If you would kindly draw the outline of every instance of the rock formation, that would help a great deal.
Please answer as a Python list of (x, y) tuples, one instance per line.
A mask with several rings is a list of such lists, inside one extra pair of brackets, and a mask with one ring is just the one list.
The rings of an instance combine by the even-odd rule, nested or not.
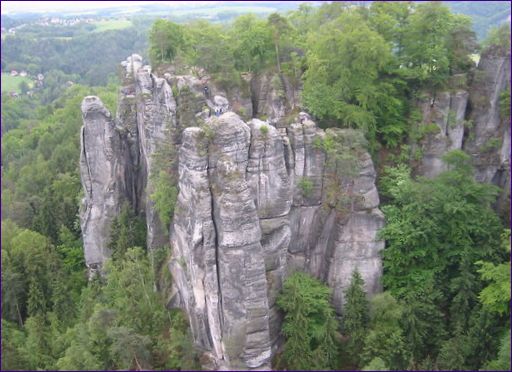
[[(238, 91), (227, 93), (207, 79), (167, 73), (164, 79), (156, 77), (137, 54), (124, 61), (123, 85), (120, 90), (117, 116), (114, 120), (97, 97), (85, 97), (82, 107), (83, 115), (81, 172), (86, 195), (83, 202), (82, 225), (87, 265), (91, 269), (100, 267), (108, 256), (110, 226), (123, 204), (128, 202), (136, 213), (146, 217), (149, 249), (171, 243), (172, 253), (169, 268), (173, 277), (173, 287), (169, 305), (182, 307), (188, 314), (195, 343), (209, 358), (211, 368), (269, 368), (272, 354), (280, 344), (281, 315), (276, 306), (276, 299), (286, 275), (295, 270), (306, 271), (332, 285), (336, 309), (340, 312), (343, 302), (343, 289), (348, 285), (353, 270), (358, 269), (366, 281), (369, 293), (380, 291), (381, 262), (378, 254), (385, 244), (376, 235), (385, 220), (378, 209), (379, 199), (375, 187), (375, 170), (364, 145), (346, 146), (340, 151), (346, 155), (353, 153), (354, 161), (348, 165), (332, 157), (321, 145), (327, 136), (336, 143), (353, 141), (354, 132), (347, 130), (320, 130), (307, 114), (301, 113), (290, 126), (280, 121), (293, 107), (271, 87), (271, 76), (260, 77), (252, 85), (261, 101), (256, 107)], [(154, 189), (154, 176), (159, 170), (158, 157), (163, 155), (174, 165), (179, 190), (172, 226), (162, 226), (150, 197)], [(246, 116), (254, 107), (278, 126), (256, 119), (245, 122), (235, 111)], [(348, 201), (341, 207), (335, 203), (338, 194)], [(212, 115), (215, 109), (222, 109), (221, 116)]]
[[(123, 203), (129, 203), (136, 213), (146, 217), (149, 249), (169, 244), (172, 252), (169, 266), (173, 279), (169, 305), (183, 308), (188, 315), (195, 344), (204, 353), (205, 366), (215, 369), (266, 369), (280, 344), (281, 313), (277, 310), (276, 299), (286, 275), (295, 270), (303, 270), (322, 280), (332, 288), (334, 305), (338, 313), (342, 311), (344, 290), (349, 284), (352, 272), (357, 269), (365, 281), (367, 293), (373, 294), (381, 290), (382, 265), (379, 252), (385, 247), (377, 234), (384, 224), (375, 183), (376, 173), (362, 133), (347, 129), (320, 129), (306, 113), (291, 115), (296, 103), (287, 82), (268, 75), (249, 78), (250, 96), (238, 89), (223, 90), (203, 73), (201, 77), (166, 73), (160, 79), (134, 54), (123, 63), (125, 69), (116, 118), (112, 118), (98, 97), (86, 97), (82, 104), (83, 120), (80, 167), (85, 194), (81, 216), (86, 259), (90, 271), (98, 270), (109, 255), (109, 230)], [(418, 173), (432, 177), (443, 171), (442, 155), (452, 149), (464, 149), (472, 155), (479, 181), (509, 184), (509, 127), (499, 115), (499, 95), (508, 85), (510, 60), (491, 50), (483, 54), (478, 71), (485, 82), (467, 91), (459, 90), (424, 97), (419, 103), (423, 117), (421, 126), (429, 128), (420, 143), (424, 155)], [(179, 191), (171, 226), (162, 226), (150, 196), (155, 190), (154, 178), (163, 167), (159, 161), (163, 157), (167, 172), (174, 172)], [(491, 148), (487, 143), (497, 137), (499, 143)], [(251, 116), (267, 117), (263, 121)]]
[(83, 237), (86, 262), (91, 274), (100, 269), (105, 259), (110, 256), (108, 237), (110, 233), (110, 225), (119, 212), (123, 203), (126, 199), (129, 186), (125, 177), (129, 163), (127, 148), (109, 112), (98, 97), (89, 96), (84, 98), (81, 106), (84, 125), (81, 131), (81, 144), (80, 169), (84, 195), (81, 211), (81, 229)]
[(160, 79), (150, 73), (150, 66), (142, 66), (142, 57), (133, 54), (122, 64), (125, 69), (116, 118), (114, 119), (98, 97), (86, 97), (81, 105), (84, 125), (82, 129), (80, 170), (85, 193), (82, 203), (81, 220), (86, 262), (89, 269), (98, 269), (110, 255), (108, 248), (111, 224), (124, 203), (128, 203), (136, 213), (145, 216), (147, 228), (147, 245), (150, 249), (168, 244), (167, 227), (161, 225), (150, 196), (153, 191), (154, 159), (157, 152), (166, 150), (173, 142), (173, 131), (176, 126), (176, 104), (171, 89), (164, 79)]
[(423, 137), (420, 142), (422, 153), (421, 163), (417, 170), (419, 174), (429, 177), (434, 177), (446, 170), (446, 166), (442, 160), (442, 156), (449, 151), (462, 148), (464, 133), (466, 109), (469, 95), (467, 91), (460, 89), (453, 92), (441, 92), (434, 95), (428, 94), (421, 98), (418, 104), (420, 108), (422, 116), (422, 121), (418, 127), (419, 135)]
[[(380, 290), (381, 263), (379, 253), (385, 244), (375, 236), (385, 220), (378, 208), (379, 201), (375, 186), (375, 173), (371, 159), (364, 148), (355, 149), (355, 170), (333, 165), (342, 180), (347, 173), (347, 183), (351, 185), (350, 198), (360, 200), (342, 212), (330, 206), (324, 181), (327, 155), (320, 146), (325, 135), (342, 141), (354, 131), (331, 130), (326, 134), (307, 118), (281, 130), (258, 119), (245, 123), (233, 112), (228, 113), (208, 119), (202, 127), (189, 127), (184, 130), (179, 155), (179, 196), (171, 236), (173, 251), (170, 269), (175, 279), (176, 291), (173, 303), (185, 308), (190, 317), (193, 334), (200, 347), (209, 352), (214, 368), (269, 368), (271, 349), (278, 347), (280, 316), (275, 303), (285, 277), (292, 270), (307, 271), (330, 284), (334, 290), (334, 304), (339, 311), (343, 303), (343, 290), (349, 283), (353, 270), (358, 269), (366, 281), (369, 294)], [(341, 196), (344, 188), (341, 184), (338, 190)]]
[(498, 202), (498, 209), (508, 216), (510, 209), (510, 153), (511, 149), (510, 142), (510, 107), (503, 107), (500, 97), (507, 89), (510, 96), (510, 73), (511, 67), (510, 52), (501, 47), (493, 46), (483, 52), (471, 87), (469, 120), (472, 126), (468, 129), (463, 148), (472, 157), (472, 161), (475, 168), (475, 177), (477, 181), (492, 183), (503, 189)]
[(510, 171), (510, 117), (503, 112), (509, 112), (510, 107), (501, 107), (500, 97), (506, 90), (510, 91), (510, 52), (501, 47), (493, 46), (483, 52), (479, 64), (470, 80), (468, 91), (460, 89), (426, 94), (416, 102), (423, 118), (417, 128), (417, 134), (420, 139), (416, 145), (421, 149), (421, 160), (416, 169), (417, 174), (429, 177), (433, 177), (447, 169), (441, 157), (450, 150), (461, 149), (471, 156), (477, 181), (495, 184), (503, 190), (498, 201), (498, 209), (506, 214), (509, 209)]

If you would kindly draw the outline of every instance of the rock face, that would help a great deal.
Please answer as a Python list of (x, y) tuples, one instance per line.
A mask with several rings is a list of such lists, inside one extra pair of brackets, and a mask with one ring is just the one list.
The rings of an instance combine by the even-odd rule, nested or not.
[[(379, 252), (385, 245), (375, 236), (385, 221), (378, 208), (379, 200), (375, 187), (375, 173), (371, 159), (364, 148), (358, 148), (355, 155), (356, 173), (334, 162), (334, 169), (350, 188), (350, 198), (360, 200), (341, 212), (329, 205), (324, 172), (329, 163), (320, 144), (326, 135), (344, 141), (354, 132), (341, 130), (324, 133), (309, 119), (299, 119), (288, 128), (278, 129), (258, 119), (245, 123), (233, 112), (208, 119), (203, 127), (189, 127), (184, 130), (179, 155), (179, 196), (171, 236), (173, 252), (169, 266), (175, 280), (175, 295), (172, 303), (187, 309), (196, 343), (211, 356), (212, 368), (269, 368), (271, 356), (279, 344), (280, 315), (276, 307), (276, 298), (288, 273), (295, 270), (307, 271), (328, 283), (334, 290), (334, 304), (339, 311), (343, 304), (343, 289), (348, 286), (353, 270), (358, 269), (365, 280), (369, 294), (380, 291), (381, 262)], [(343, 192), (343, 185), (339, 185), (339, 193)]]
[(108, 238), (110, 233), (110, 225), (119, 212), (128, 195), (128, 187), (126, 173), (129, 166), (128, 150), (109, 112), (98, 97), (90, 96), (84, 98), (81, 106), (84, 125), (81, 131), (81, 144), (80, 167), (81, 176), (84, 192), (80, 217), (85, 251), (85, 259), (91, 273), (101, 269), (102, 264), (110, 255)]
[(422, 160), (415, 170), (419, 175), (434, 177), (447, 169), (441, 158), (446, 152), (456, 149), (462, 149), (472, 157), (476, 181), (495, 184), (502, 189), (497, 205), (498, 210), (504, 215), (508, 215), (510, 194), (510, 126), (509, 107), (503, 107), (500, 97), (506, 91), (510, 92), (510, 52), (494, 45), (483, 52), (479, 64), (469, 85), (469, 93), (463, 89), (452, 92), (440, 92), (435, 95), (427, 94), (417, 103), (423, 117), (417, 129), (420, 139), (418, 145), (422, 153)]
[(270, 122), (280, 124), (287, 114), (299, 106), (300, 98), (299, 98), (301, 87), (297, 87), (286, 77), (282, 74), (267, 72), (253, 76), (250, 80), (252, 101), (252, 111), (254, 117), (263, 117)]
[(470, 103), (471, 109), (469, 116), (472, 126), (469, 130), (464, 146), (465, 151), (472, 156), (473, 162), (476, 169), (475, 177), (479, 181), (499, 184), (503, 187), (506, 183), (504, 175), (510, 173), (510, 120), (508, 115), (503, 115), (503, 111), (509, 113), (510, 107), (501, 107), (500, 96), (506, 89), (510, 89), (510, 53), (499, 47), (492, 47), (483, 53), (471, 87)]
[[(153, 74), (149, 66), (144, 66), (140, 56), (132, 55), (123, 63), (124, 71), (116, 119), (112, 116), (97, 96), (83, 99), (80, 169), (85, 194), (81, 211), (81, 221), (86, 261), (90, 273), (98, 272), (109, 255), (110, 226), (125, 202), (146, 219), (149, 249), (170, 244), (173, 251), (168, 265), (174, 279), (168, 305), (183, 308), (188, 315), (195, 344), (204, 354), (205, 367), (213, 369), (269, 369), (272, 357), (282, 341), (280, 337), (281, 314), (277, 309), (276, 300), (286, 276), (296, 270), (305, 271), (327, 283), (333, 290), (333, 303), (338, 313), (342, 312), (344, 293), (354, 270), (360, 271), (369, 295), (381, 290), (382, 265), (379, 252), (385, 247), (377, 233), (385, 224), (375, 183), (376, 173), (362, 134), (353, 130), (319, 129), (305, 112), (294, 118), (291, 114), (297, 105), (296, 91), (287, 80), (271, 73), (254, 77), (244, 76), (244, 87), (227, 91), (216, 85), (206, 74), (182, 75), (167, 72), (162, 79)], [(470, 94), (463, 90), (426, 95), (418, 104), (422, 113), (419, 145), (424, 155), (417, 172), (432, 178), (446, 169), (440, 157), (451, 149), (465, 149), (472, 157), (478, 180), (509, 187), (510, 128), (500, 112), (500, 94), (509, 86), (510, 58), (500, 50), (491, 49), (483, 54)], [(179, 191), (171, 226), (162, 226), (151, 198), (155, 188), (155, 178), (161, 170), (175, 174)], [(498, 203), (509, 204), (505, 192)], [(250, 119), (255, 115), (269, 120)]]
[(80, 171), (85, 194), (82, 204), (81, 221), (85, 252), (86, 263), (90, 271), (99, 269), (110, 254), (108, 248), (111, 224), (124, 203), (128, 203), (138, 214), (145, 216), (147, 224), (148, 249), (169, 244), (167, 229), (160, 222), (149, 195), (153, 192), (154, 159), (157, 152), (164, 151), (173, 144), (173, 132), (176, 126), (176, 104), (170, 87), (164, 79), (160, 79), (151, 74), (149, 66), (142, 66), (142, 57), (133, 55), (121, 64), (124, 68), (123, 85), (119, 93), (119, 104), (115, 120), (98, 97), (86, 97), (82, 103), (83, 124), (81, 139), (81, 148)]
[(442, 156), (449, 151), (462, 148), (463, 139), (464, 135), (465, 117), (469, 94), (464, 90), (458, 90), (454, 92), (443, 92), (437, 93), (434, 97), (430, 94), (426, 95), (419, 100), (419, 105), (422, 115), (422, 121), (419, 126), (418, 130), (422, 136), (420, 143), (422, 154), (422, 158), (421, 163), (417, 170), (419, 174), (423, 175), (430, 178), (434, 177), (446, 170), (446, 166), (442, 160)]
[[(123, 62), (124, 72), (116, 119), (112, 118), (98, 97), (85, 97), (82, 106), (83, 116), (81, 170), (85, 194), (81, 219), (87, 263), (90, 270), (99, 269), (110, 254), (108, 249), (111, 224), (125, 202), (147, 220), (148, 249), (171, 243), (172, 251), (169, 266), (173, 279), (169, 305), (183, 308), (188, 315), (194, 340), (209, 361), (205, 367), (216, 369), (269, 369), (272, 356), (281, 343), (280, 330), (282, 314), (277, 310), (276, 299), (288, 274), (296, 270), (306, 271), (329, 284), (333, 289), (336, 310), (341, 311), (343, 304), (343, 290), (348, 286), (353, 270), (360, 270), (370, 294), (380, 291), (381, 262), (379, 252), (385, 244), (376, 237), (385, 220), (378, 209), (379, 199), (375, 184), (375, 170), (359, 133), (351, 130), (322, 130), (303, 112), (288, 125), (281, 120), (291, 109), (291, 98), (278, 97), (271, 83), (272, 75), (259, 77), (253, 88), (261, 93), (257, 109), (266, 112), (271, 122), (257, 119), (243, 120), (236, 112), (247, 103), (238, 92), (227, 94), (211, 82), (194, 76), (166, 74), (164, 79), (157, 78), (139, 56), (133, 55)], [(162, 226), (150, 197), (155, 188), (154, 178), (162, 168), (161, 157), (167, 170), (175, 173), (179, 192), (171, 226)], [(332, 154), (322, 146), (326, 137), (341, 146)], [(337, 154), (352, 159), (350, 163), (338, 159)], [(219, 116), (212, 114), (216, 108), (223, 111)]]

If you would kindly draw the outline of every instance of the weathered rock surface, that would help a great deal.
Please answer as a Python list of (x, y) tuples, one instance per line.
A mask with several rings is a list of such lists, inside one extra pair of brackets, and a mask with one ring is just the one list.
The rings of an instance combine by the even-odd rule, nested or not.
[[(82, 103), (83, 123), (81, 142), (80, 170), (85, 194), (80, 212), (86, 262), (91, 273), (99, 269), (109, 256), (110, 226), (125, 202), (146, 219), (149, 249), (170, 243), (173, 252), (168, 265), (174, 279), (169, 305), (183, 308), (188, 315), (195, 343), (209, 360), (211, 369), (269, 369), (271, 357), (280, 344), (281, 313), (277, 309), (276, 298), (287, 275), (295, 270), (306, 271), (327, 283), (333, 289), (333, 304), (338, 312), (342, 311), (344, 290), (349, 284), (352, 273), (356, 269), (362, 274), (369, 295), (381, 290), (382, 265), (379, 252), (385, 247), (376, 234), (385, 225), (375, 184), (376, 172), (360, 133), (352, 130), (330, 129), (324, 132), (303, 112), (293, 119), (290, 113), (298, 107), (298, 92), (287, 79), (272, 73), (243, 77), (242, 88), (221, 89), (203, 70), (181, 76), (169, 70), (162, 79), (157, 77), (137, 54), (122, 63), (124, 70), (116, 119), (112, 117), (98, 97), (86, 97)], [(426, 95), (418, 104), (422, 113), (421, 128), (429, 127), (419, 144), (424, 156), (416, 172), (433, 178), (446, 168), (441, 159), (449, 150), (462, 148), (472, 156), (478, 180), (510, 188), (510, 127), (500, 114), (500, 94), (509, 86), (510, 56), (497, 48), (483, 53), (470, 93), (463, 90)], [(164, 164), (176, 175), (179, 192), (171, 226), (162, 226), (150, 197), (154, 190), (154, 177), (162, 167), (157, 159), (165, 159)], [(334, 153), (323, 146), (326, 138), (341, 145)], [(509, 195), (503, 192), (499, 200), (500, 205), (508, 205)], [(213, 115), (215, 108), (223, 109), (219, 118)], [(255, 116), (268, 120), (249, 119)]]
[[(82, 224), (88, 267), (100, 267), (109, 254), (108, 247), (110, 225), (124, 202), (130, 203), (135, 212), (146, 217), (149, 249), (171, 242), (172, 254), (168, 265), (174, 279), (169, 305), (183, 308), (188, 315), (194, 340), (215, 369), (269, 369), (272, 355), (280, 344), (281, 313), (277, 309), (276, 300), (286, 276), (294, 270), (308, 271), (334, 288), (334, 304), (339, 312), (343, 305), (343, 290), (349, 284), (352, 271), (357, 268), (366, 280), (369, 293), (380, 291), (381, 266), (379, 252), (383, 246), (376, 234), (383, 224), (372, 161), (364, 146), (356, 146), (357, 164), (348, 168), (345, 164), (331, 161), (321, 144), (326, 135), (346, 142), (352, 131), (320, 130), (307, 114), (302, 113), (289, 125), (279, 120), (289, 113), (291, 98), (273, 96), (277, 91), (271, 87), (271, 74), (258, 82), (262, 100), (259, 107), (264, 108), (272, 122), (255, 119), (246, 122), (233, 111), (241, 111), (240, 95), (235, 94), (235, 101), (210, 81), (205, 92), (205, 78), (167, 73), (164, 79), (157, 78), (136, 54), (124, 61), (123, 85), (120, 91), (117, 117), (113, 119), (97, 97), (85, 97), (82, 108), (83, 114), (81, 173), (86, 194), (82, 216)], [(160, 168), (157, 159), (163, 155), (178, 181), (179, 192), (169, 236), (160, 222), (150, 197), (154, 189), (153, 178)], [(354, 200), (348, 209), (340, 210), (333, 201), (333, 192)], [(218, 117), (211, 114), (214, 108), (222, 108), (223, 114)], [(326, 182), (334, 173), (340, 184)]]
[(84, 196), (80, 213), (86, 263), (91, 273), (101, 269), (103, 262), (111, 255), (108, 248), (111, 223), (118, 214), (124, 201), (127, 200), (128, 193), (125, 175), (128, 167), (128, 149), (125, 145), (110, 113), (99, 98), (94, 96), (84, 97), (81, 107), (84, 125), (81, 131), (80, 173), (84, 190)]
[(123, 85), (119, 93), (119, 103), (115, 120), (98, 97), (86, 97), (81, 105), (84, 125), (82, 129), (80, 170), (85, 193), (82, 209), (81, 220), (87, 266), (91, 269), (98, 269), (110, 255), (108, 248), (111, 224), (125, 202), (129, 203), (136, 213), (145, 216), (147, 225), (147, 245), (149, 249), (169, 244), (167, 228), (161, 224), (150, 197), (153, 191), (154, 159), (157, 152), (168, 152), (173, 143), (173, 131), (175, 131), (176, 104), (170, 87), (164, 79), (160, 79), (151, 74), (149, 66), (142, 66), (142, 57), (134, 54), (121, 64), (125, 69), (123, 76)]
[[(171, 235), (173, 253), (170, 268), (176, 283), (176, 293), (172, 304), (184, 307), (190, 317), (195, 340), (203, 350), (207, 350), (216, 368), (269, 368), (271, 353), (278, 345), (281, 318), (276, 306), (276, 299), (286, 275), (293, 270), (307, 271), (335, 287), (334, 304), (339, 311), (343, 306), (342, 290), (348, 286), (353, 270), (357, 268), (366, 280), (369, 294), (380, 291), (381, 262), (379, 252), (385, 244), (376, 235), (385, 220), (378, 209), (379, 200), (375, 187), (375, 173), (371, 159), (364, 148), (358, 149), (358, 170), (350, 179), (354, 187), (353, 197), (361, 199), (351, 210), (341, 213), (330, 207), (324, 196), (323, 184), (326, 155), (318, 143), (327, 135), (306, 117), (282, 131), (256, 118), (246, 124), (233, 112), (208, 119), (203, 127), (188, 127), (183, 133), (179, 159), (180, 169), (178, 205)], [(306, 194), (298, 182), (307, 179), (311, 187)], [(334, 131), (330, 135), (343, 137), (347, 132)], [(339, 172), (351, 173), (340, 165)]]
[(145, 206), (145, 211), (147, 230), (147, 247), (151, 249), (168, 245), (168, 227), (163, 226), (155, 210), (154, 203), (150, 197), (154, 190), (154, 178), (159, 170), (155, 166), (156, 156), (172, 156), (173, 136), (176, 125), (176, 103), (171, 89), (165, 80), (152, 75), (148, 69), (142, 68), (136, 71), (135, 90), (137, 101), (136, 109), (137, 115), (137, 125), (139, 152), (141, 158), (138, 179), (145, 180), (145, 185), (141, 188), (138, 197)]
[(267, 72), (252, 76), (250, 81), (251, 87), (253, 111), (253, 116), (263, 118), (274, 124), (282, 125), (286, 115), (299, 106), (299, 97), (301, 87), (295, 87), (287, 77), (273, 72)]
[(510, 53), (499, 47), (492, 47), (482, 54), (470, 91), (470, 99), (471, 109), (469, 117), (472, 124), (464, 145), (465, 151), (471, 155), (476, 171), (475, 177), (478, 181), (498, 183), (499, 179), (503, 179), (500, 186), (505, 186), (504, 177), (501, 177), (501, 173), (509, 173), (510, 151), (510, 121), (499, 110), (510, 111), (508, 107), (502, 108), (500, 104), (500, 96), (506, 89), (510, 89)]
[[(509, 115), (503, 114), (509, 112), (510, 107), (501, 107), (500, 97), (510, 86), (510, 53), (497, 45), (483, 51), (478, 67), (474, 72), (468, 91), (458, 90), (451, 92), (439, 92), (434, 96), (427, 94), (417, 102), (422, 114), (422, 120), (417, 130), (421, 138), (416, 145), (420, 147), (422, 155), (421, 162), (416, 168), (417, 174), (429, 177), (434, 177), (446, 169), (441, 157), (450, 150), (461, 149), (470, 155), (475, 169), (475, 179), (480, 182), (491, 183), (499, 186), (502, 190), (497, 203), (497, 208), (504, 216), (508, 215), (510, 195), (510, 126)], [(435, 124), (437, 128), (430, 125)]]
[[(421, 132), (428, 128), (420, 142), (422, 153), (422, 158), (421, 163), (417, 170), (419, 174), (423, 175), (430, 178), (434, 177), (446, 170), (446, 166), (442, 160), (442, 156), (449, 151), (462, 148), (464, 133), (465, 117), (469, 94), (464, 90), (458, 90), (454, 92), (443, 92), (437, 93), (434, 98), (430, 93), (426, 95), (418, 102), (422, 113), (422, 121), (419, 125), (418, 131)], [(437, 128), (431, 126), (436, 124)]]

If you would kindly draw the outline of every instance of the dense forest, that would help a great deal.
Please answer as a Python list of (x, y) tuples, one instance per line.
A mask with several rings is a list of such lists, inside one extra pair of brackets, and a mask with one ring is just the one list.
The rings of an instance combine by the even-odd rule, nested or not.
[[(510, 51), (510, 23), (490, 31), (486, 39), (479, 44), (470, 17), (452, 13), (449, 7), (438, 2), (374, 2), (369, 6), (356, 6), (348, 2), (334, 2), (315, 7), (302, 3), (297, 10), (260, 17), (245, 14), (224, 25), (201, 20), (178, 24), (161, 18), (152, 24), (148, 36), (134, 25), (135, 33), (127, 29), (94, 34), (79, 34), (71, 40), (49, 39), (45, 43), (23, 35), (1, 46), (14, 60), (2, 60), (2, 68), (25, 68), (36, 73), (45, 65), (45, 86), (34, 98), (2, 96), (2, 369), (53, 370), (130, 369), (140, 370), (201, 369), (201, 360), (193, 345), (186, 314), (166, 308), (167, 295), (156, 288), (172, 280), (165, 263), (169, 253), (165, 248), (147, 255), (145, 225), (127, 208), (119, 215), (111, 231), (112, 258), (107, 264), (104, 277), (87, 278), (78, 213), (82, 194), (79, 171), (81, 113), (79, 104), (86, 95), (98, 95), (113, 114), (117, 105), (118, 78), (106, 78), (127, 55), (147, 46), (147, 55), (155, 71), (173, 65), (177, 72), (195, 65), (208, 71), (216, 83), (230, 90), (242, 85), (242, 74), (270, 71), (284, 75), (301, 94), (302, 108), (312, 114), (321, 127), (356, 128), (363, 131), (376, 166), (386, 225), (379, 234), (387, 242), (383, 255), (383, 292), (369, 299), (358, 271), (354, 272), (341, 318), (337, 316), (330, 302), (330, 288), (300, 271), (288, 277), (276, 302), (284, 315), (282, 331), (285, 342), (272, 364), (275, 369), (449, 370), (510, 369), (510, 240), (509, 219), (493, 210), (499, 188), (474, 181), (470, 156), (459, 149), (444, 155), (448, 170), (433, 179), (416, 176), (412, 164), (421, 155), (411, 150), (410, 139), (423, 136), (415, 129), (420, 112), (413, 102), (424, 93), (468, 87), (478, 55), (492, 47)], [(172, 210), (176, 196), (164, 183), (155, 193), (160, 210)], [(503, 116), (510, 118), (510, 91), (502, 93)], [(69, 79), (78, 84), (62, 88)]]

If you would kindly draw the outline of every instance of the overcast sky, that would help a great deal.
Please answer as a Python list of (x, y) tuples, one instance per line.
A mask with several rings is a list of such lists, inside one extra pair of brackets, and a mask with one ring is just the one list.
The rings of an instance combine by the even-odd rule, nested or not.
[(2, 14), (37, 12), (68, 11), (82, 11), (113, 7), (126, 7), (135, 6), (143, 4), (158, 3), (167, 4), (171, 6), (182, 6), (186, 4), (190, 6), (194, 5), (203, 5), (207, 3), (213, 4), (217, 3), (221, 3), (221, 1), (201, 1), (199, 2), (193, 1), (124, 1), (1, 1), (1, 8)]

